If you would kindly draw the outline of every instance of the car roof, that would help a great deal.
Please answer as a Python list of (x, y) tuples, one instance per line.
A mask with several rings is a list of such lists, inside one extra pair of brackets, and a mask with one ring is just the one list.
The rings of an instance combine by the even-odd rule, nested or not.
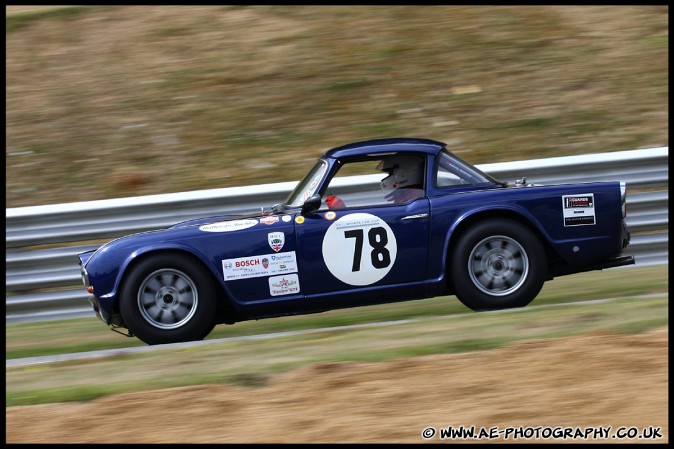
[(430, 154), (437, 154), (445, 147), (444, 143), (428, 139), (416, 138), (390, 138), (382, 139), (370, 140), (352, 143), (331, 149), (324, 154), (325, 157), (332, 158), (339, 158), (363, 155), (368, 154), (378, 154), (394, 152), (418, 152)]

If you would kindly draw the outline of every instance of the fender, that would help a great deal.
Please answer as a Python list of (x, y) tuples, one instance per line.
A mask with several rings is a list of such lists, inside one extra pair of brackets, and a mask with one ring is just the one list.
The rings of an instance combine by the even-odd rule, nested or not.
[[(207, 257), (195, 248), (176, 242), (160, 244), (156, 243), (144, 246), (137, 249), (121, 260), (117, 268), (113, 283), (105, 293), (99, 296), (101, 302), (109, 302), (113, 304), (117, 302), (119, 298), (119, 289), (123, 278), (129, 267), (140, 258), (149, 254), (157, 252), (173, 251), (187, 253), (201, 261), (207, 260)], [(232, 298), (231, 293), (226, 285), (220, 278), (219, 273), (215, 272), (211, 265), (202, 263), (217, 282), (222, 289), (227, 298)], [(97, 274), (89, 272), (89, 277), (94, 278)], [(234, 305), (234, 301), (229, 302)]]
[(447, 274), (447, 256), (450, 250), (450, 246), (457, 237), (457, 230), (465, 223), (473, 219), (482, 219), (476, 217), (481, 216), (488, 218), (495, 215), (506, 214), (519, 217), (531, 225), (543, 236), (549, 241), (550, 237), (541, 224), (527, 209), (515, 204), (504, 204), (496, 207), (492, 206), (494, 205), (477, 207), (466, 211), (459, 216), (450, 226), (447, 233), (444, 238), (442, 254), (446, 257), (441, 258), (440, 263), (441, 271), (439, 275), (428, 282), (444, 282)]

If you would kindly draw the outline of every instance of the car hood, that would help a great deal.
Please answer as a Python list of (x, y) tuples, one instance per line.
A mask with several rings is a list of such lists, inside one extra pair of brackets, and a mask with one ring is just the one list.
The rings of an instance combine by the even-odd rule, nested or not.
[(108, 242), (97, 249), (78, 254), (81, 263), (84, 267), (92, 260), (96, 258), (96, 254), (105, 252), (109, 254), (114, 253), (123, 255), (135, 251), (142, 246), (148, 248), (158, 245), (167, 248), (172, 246), (176, 248), (180, 246), (175, 243), (183, 239), (206, 232), (213, 233), (230, 233), (247, 229), (262, 223), (273, 223), (279, 221), (279, 216), (273, 216), (266, 214), (256, 213), (247, 215), (223, 215), (189, 220), (177, 223), (169, 227), (136, 233), (123, 236)]
[(205, 224), (225, 222), (237, 220), (256, 219), (261, 219), (270, 214), (259, 211), (258, 212), (247, 214), (231, 214), (193, 219), (180, 222), (168, 227), (167, 229), (171, 229), (205, 225)]
[(187, 227), (215, 222), (228, 221), (239, 219), (258, 217), (260, 216), (260, 214), (250, 215), (234, 215), (230, 214), (228, 215), (216, 216), (204, 218), (193, 219), (180, 222), (168, 227), (168, 229)]

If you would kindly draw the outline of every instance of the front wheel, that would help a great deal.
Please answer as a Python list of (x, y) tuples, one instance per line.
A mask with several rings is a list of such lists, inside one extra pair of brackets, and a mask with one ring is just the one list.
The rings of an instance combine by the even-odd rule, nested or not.
[(216, 319), (216, 297), (210, 276), (199, 269), (199, 265), (189, 258), (175, 254), (152, 255), (133, 268), (122, 286), (120, 302), (120, 311), (126, 327), (140, 339), (148, 344), (159, 344), (199, 340), (203, 339), (214, 328)]
[(526, 306), (538, 295), (546, 278), (547, 266), (546, 255), (540, 240), (526, 227), (514, 220), (488, 220), (477, 224), (462, 234), (450, 259), (450, 271), (456, 294), (462, 303), (474, 310), (493, 310)]

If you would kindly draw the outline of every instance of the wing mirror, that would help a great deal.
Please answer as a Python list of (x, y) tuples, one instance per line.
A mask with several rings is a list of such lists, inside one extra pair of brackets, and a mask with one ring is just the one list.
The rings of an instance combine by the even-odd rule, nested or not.
[(301, 213), (302, 216), (306, 216), (311, 214), (320, 208), (321, 204), (321, 196), (318, 194), (314, 194), (307, 199), (302, 206)]

